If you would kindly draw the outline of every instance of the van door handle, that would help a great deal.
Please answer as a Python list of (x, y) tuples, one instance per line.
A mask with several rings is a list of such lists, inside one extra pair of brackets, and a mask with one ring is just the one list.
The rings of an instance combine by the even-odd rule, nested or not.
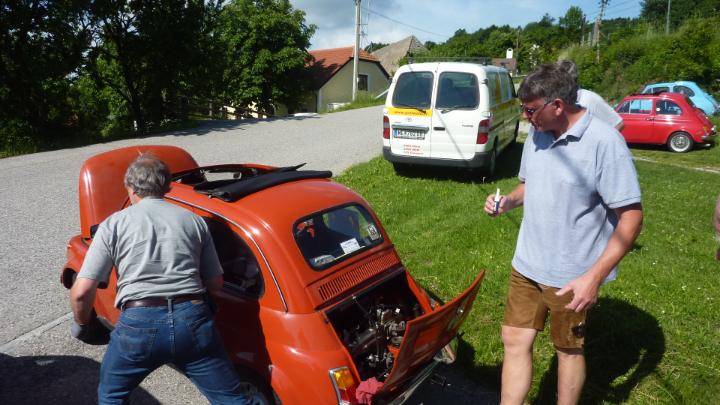
[(649, 121), (653, 121), (655, 119), (653, 118), (645, 118), (645, 120)]
[(444, 131), (445, 129), (445, 127), (433, 127), (433, 130), (438, 131)]

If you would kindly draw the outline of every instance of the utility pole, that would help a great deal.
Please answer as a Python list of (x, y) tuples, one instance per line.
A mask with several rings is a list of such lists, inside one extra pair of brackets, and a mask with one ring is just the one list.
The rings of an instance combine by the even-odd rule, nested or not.
[(600, 26), (603, 16), (606, 7), (610, 0), (600, 0), (600, 10), (598, 15), (596, 18), (594, 27), (593, 32), (592, 43), (596, 48), (596, 63), (600, 63)]
[(668, 0), (668, 3), (666, 17), (666, 21), (665, 34), (667, 35), (669, 34), (670, 26), (670, 18), (671, 4), (671, 0)]
[(355, 20), (356, 25), (355, 40), (354, 50), (353, 71), (352, 99), (352, 101), (355, 101), (357, 96), (358, 78), (359, 58), (360, 26), (361, 28), (360, 14), (360, 10), (361, 0), (355, 0), (356, 11)]

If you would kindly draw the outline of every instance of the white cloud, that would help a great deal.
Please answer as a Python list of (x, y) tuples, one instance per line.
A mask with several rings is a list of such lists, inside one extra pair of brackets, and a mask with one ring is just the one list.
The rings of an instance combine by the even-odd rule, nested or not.
[[(362, 8), (371, 10), (373, 13), (362, 12), (363, 22), (368, 24), (363, 28), (367, 35), (362, 42), (363, 46), (373, 42), (393, 42), (413, 34), (422, 41), (444, 42), (460, 28), (470, 32), (493, 25), (523, 26), (530, 22), (539, 21), (546, 12), (557, 19), (565, 14), (568, 8), (575, 5), (581, 7), (587, 16), (592, 17), (598, 13), (598, 0), (583, 0), (548, 2), (533, 0), (420, 0), (409, 1), (388, 0), (362, 0)], [(317, 25), (318, 29), (311, 40), (312, 44), (311, 49), (319, 49), (354, 45), (354, 35), (355, 4), (353, 0), (291, 0), (293, 7), (306, 11), (306, 22)], [(611, 17), (628, 16), (638, 16), (640, 9), (639, 1), (635, 3), (610, 4), (607, 15)], [(394, 22), (382, 17), (378, 14), (388, 17)]]

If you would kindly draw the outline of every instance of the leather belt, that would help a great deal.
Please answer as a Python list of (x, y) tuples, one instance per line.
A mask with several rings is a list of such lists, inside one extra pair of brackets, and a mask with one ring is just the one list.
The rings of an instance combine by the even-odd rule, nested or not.
[(191, 294), (187, 295), (183, 295), (172, 297), (157, 297), (125, 301), (121, 306), (121, 310), (138, 307), (155, 307), (168, 306), (171, 304), (177, 304), (189, 301), (198, 300), (198, 303), (203, 302), (204, 298), (203, 294)]

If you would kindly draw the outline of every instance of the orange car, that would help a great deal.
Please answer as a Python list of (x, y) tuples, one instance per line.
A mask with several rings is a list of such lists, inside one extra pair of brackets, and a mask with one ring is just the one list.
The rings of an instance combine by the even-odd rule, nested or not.
[[(382, 225), (366, 201), (350, 189), (329, 179), (331, 172), (281, 168), (252, 164), (234, 164), (200, 167), (186, 151), (172, 146), (134, 146), (106, 152), (88, 159), (81, 168), (79, 185), (80, 233), (69, 241), (61, 282), (70, 289), (81, 266), (97, 225), (112, 213), (130, 205), (122, 180), (128, 164), (141, 153), (151, 153), (167, 163), (173, 175), (172, 189), (164, 198), (207, 219), (224, 272), (224, 290), (211, 298), (216, 305), (216, 322), (226, 347), (256, 403), (313, 404), (403, 403), (439, 362), (453, 362), (455, 335), (470, 311), (484, 273), (480, 273), (467, 290), (444, 306), (436, 302), (417, 284), (402, 263)], [(103, 323), (111, 329), (120, 314), (114, 303), (116, 276), (114, 271), (107, 286), (100, 286), (94, 308)]]

